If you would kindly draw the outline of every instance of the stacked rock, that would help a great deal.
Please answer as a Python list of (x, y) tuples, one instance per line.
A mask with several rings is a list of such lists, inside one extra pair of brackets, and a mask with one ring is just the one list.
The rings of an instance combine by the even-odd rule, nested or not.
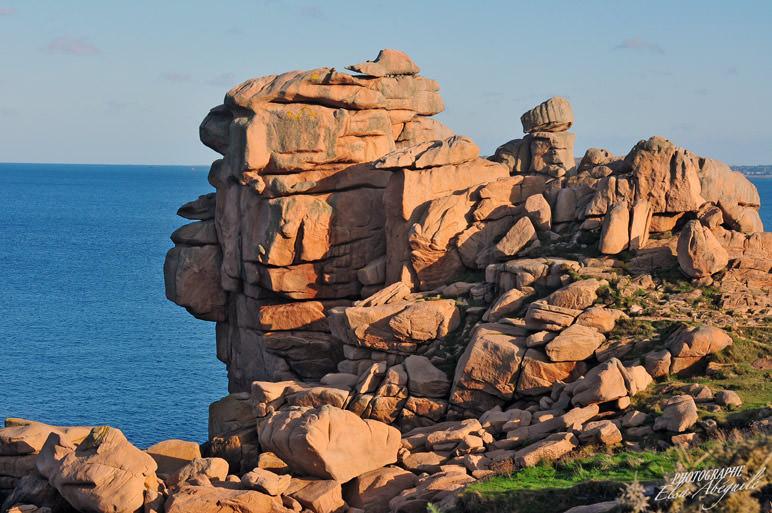
[[(332, 338), (325, 318), (328, 310), (360, 295), (363, 286), (357, 278), (361, 269), (375, 266), (386, 257), (385, 215), (381, 199), (393, 172), (373, 166), (372, 162), (395, 150), (454, 135), (447, 127), (429, 117), (445, 109), (436, 82), (418, 75), (419, 68), (402, 52), (384, 49), (376, 60), (348, 67), (360, 75), (352, 75), (329, 68), (290, 72), (246, 81), (227, 93), (224, 104), (213, 109), (200, 125), (201, 141), (225, 157), (213, 163), (208, 179), (217, 191), (181, 208), (180, 215), (197, 221), (178, 230), (172, 238), (176, 245), (166, 257), (165, 272), (167, 296), (200, 318), (217, 321), (218, 357), (228, 365), (230, 391), (247, 391), (254, 379), (316, 379), (333, 370), (342, 357), (340, 343)], [(386, 279), (376, 270), (363, 279), (371, 292)]]
[(574, 116), (570, 102), (563, 97), (552, 97), (521, 116), (523, 130), (527, 135), (521, 139), (512, 140), (499, 147), (492, 159), (505, 164), (514, 173), (537, 173), (555, 177), (562, 177), (575, 167), (574, 148), (575, 134), (566, 132), (574, 123)]

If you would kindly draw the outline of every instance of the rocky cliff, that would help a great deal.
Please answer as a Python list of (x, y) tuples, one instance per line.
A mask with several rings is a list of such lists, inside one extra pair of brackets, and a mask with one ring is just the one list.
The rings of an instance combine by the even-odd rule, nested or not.
[[(726, 312), (770, 315), (772, 234), (763, 232), (758, 191), (742, 174), (657, 136), (638, 142), (625, 157), (591, 147), (575, 162), (572, 106), (565, 98), (553, 97), (521, 115), (523, 136), (502, 144), (491, 157), (482, 158), (475, 143), (430, 117), (445, 109), (435, 81), (420, 76), (418, 66), (404, 53), (384, 49), (374, 61), (350, 66), (351, 74), (326, 67), (253, 79), (234, 87), (200, 124), (200, 140), (224, 157), (213, 162), (208, 180), (216, 190), (180, 207), (178, 214), (193, 221), (174, 232), (164, 267), (167, 297), (199, 318), (216, 322), (217, 357), (227, 365), (230, 395), (211, 405), (207, 460), (182, 455), (179, 446), (164, 450), (181, 464), (165, 471), (142, 466), (146, 511), (208, 511), (225, 499), (232, 511), (421, 511), (429, 501), (452, 505), (457, 490), (498, 470), (505, 461), (515, 469), (562, 457), (581, 447), (633, 444), (655, 433), (665, 445), (693, 443), (710, 425), (701, 423), (697, 403), (721, 409), (742, 402), (736, 393), (696, 387), (657, 389), (662, 402), (648, 414), (631, 406), (665, 378), (721, 372), (716, 358), (734, 343), (723, 329), (734, 322)], [(102, 442), (65, 441), (60, 428), (35, 426), (15, 428), (7, 440), (34, 440), (20, 450), (0, 435), (0, 453), (34, 462), (52, 488), (97, 512), (92, 491), (72, 498), (61, 473), (78, 468), (79, 459), (62, 460), (69, 451), (87, 460), (86, 449)], [(684, 296), (672, 293), (675, 281), (701, 293)], [(697, 308), (705, 290), (711, 290), (711, 308)]]

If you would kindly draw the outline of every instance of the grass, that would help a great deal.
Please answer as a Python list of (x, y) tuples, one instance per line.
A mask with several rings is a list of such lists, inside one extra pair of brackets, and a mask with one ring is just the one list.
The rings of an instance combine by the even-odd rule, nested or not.
[(619, 496), (625, 483), (630, 483), (636, 480), (651, 485), (662, 483), (666, 478), (666, 474), (674, 472), (678, 463), (682, 458), (678, 453), (679, 449), (673, 448), (663, 451), (652, 450), (636, 452), (619, 448), (615, 451), (607, 450), (592, 455), (584, 454), (552, 462), (541, 462), (537, 465), (504, 475), (496, 475), (469, 485), (461, 496), (459, 511), (473, 513), (481, 512), (536, 513), (548, 513), (563, 511), (573, 506), (611, 500)]
[(615, 453), (599, 453), (588, 456), (562, 460), (554, 463), (544, 462), (507, 475), (498, 475), (470, 486), (470, 488), (482, 492), (495, 492), (517, 490), (533, 490), (545, 488), (566, 489), (584, 481), (597, 480), (609, 480), (625, 482), (631, 482), (637, 474), (639, 480), (643, 482), (652, 482), (662, 480), (665, 473), (673, 472), (674, 464), (672, 456), (662, 452), (646, 451), (642, 452), (622, 451)]
[[(620, 447), (591, 455), (583, 453), (554, 462), (541, 462), (534, 466), (504, 475), (496, 475), (468, 486), (461, 495), (455, 513), (549, 513), (563, 511), (574, 506), (616, 499), (629, 483), (640, 482), (645, 485), (657, 487), (669, 480), (672, 473), (703, 469), (719, 468), (746, 463), (749, 469), (758, 470), (771, 458), (772, 438), (764, 433), (736, 433), (732, 436), (714, 439), (691, 449), (672, 447), (665, 450), (630, 451)], [(667, 511), (679, 511), (684, 504), (674, 502)], [(687, 506), (699, 508), (700, 503), (696, 502)], [(746, 492), (742, 500), (752, 500)], [(722, 511), (745, 511), (719, 508)]]

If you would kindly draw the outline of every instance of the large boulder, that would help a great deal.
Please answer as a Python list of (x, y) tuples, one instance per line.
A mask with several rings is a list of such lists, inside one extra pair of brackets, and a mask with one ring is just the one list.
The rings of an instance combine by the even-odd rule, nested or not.
[(499, 242), (493, 247), (493, 256), (500, 260), (507, 260), (512, 258), (519, 252), (526, 247), (527, 244), (536, 239), (536, 232), (530, 218), (526, 217), (521, 217), (509, 230)]
[(632, 392), (632, 377), (628, 371), (617, 358), (612, 358), (591, 369), (581, 378), (567, 386), (567, 390), (573, 395), (572, 404), (583, 406), (591, 404), (612, 401), (626, 396)]
[(701, 194), (700, 167), (699, 169), (700, 158), (687, 150), (677, 147), (670, 141), (660, 137), (654, 137), (640, 141), (625, 158), (625, 164), (631, 168), (635, 193), (633, 200), (645, 199), (649, 201), (654, 214), (696, 211), (706, 201)]
[(71, 427), (53, 426), (39, 422), (22, 419), (14, 419), (10, 418), (5, 420), (6, 427), (0, 430), (0, 456), (19, 456), (39, 453), (51, 433), (56, 432), (65, 436), (75, 444), (79, 443), (88, 436), (92, 428), (79, 426)]
[(515, 390), (520, 369), (520, 364), (526, 352), (525, 332), (512, 326), (501, 324), (482, 324), (475, 329), (467, 346), (457, 364), (450, 396), (450, 402), (464, 408), (468, 408), (481, 413), (512, 398)]
[(418, 480), (417, 476), (411, 472), (397, 467), (386, 467), (368, 472), (356, 478), (345, 486), (344, 495), (347, 503), (352, 507), (361, 509), (369, 513), (388, 513), (390, 500), (398, 495), (404, 490), (415, 487)]
[(396, 462), (401, 437), (399, 431), (395, 428), (371, 419), (363, 420), (352, 412), (329, 406), (317, 408), (292, 407), (269, 415), (259, 426), (259, 439), (262, 448), (272, 452), (285, 461), (293, 472), (344, 482), (374, 469)]
[(599, 249), (602, 253), (612, 255), (618, 254), (627, 248), (629, 244), (629, 234), (630, 214), (627, 202), (621, 202), (613, 205), (605, 217), (603, 222), (599, 245)]
[(167, 254), (164, 266), (164, 274), (166, 293), (168, 299), (185, 308), (193, 315), (205, 320), (216, 321), (224, 321), (226, 317), (225, 311), (226, 295), (220, 284), (220, 272), (221, 252), (219, 246), (214, 245), (194, 246), (181, 245), (173, 247)]
[(596, 349), (605, 341), (605, 337), (594, 328), (580, 325), (572, 325), (564, 330), (546, 345), (545, 350), (548, 357), (554, 362), (582, 361), (592, 356)]
[(559, 381), (565, 383), (573, 381), (586, 372), (587, 366), (584, 362), (570, 361), (552, 361), (541, 351), (530, 347), (525, 354), (516, 390), (519, 395), (532, 396), (545, 394), (550, 392), (554, 384)]
[(565, 286), (549, 295), (546, 300), (550, 305), (578, 310), (584, 310), (592, 306), (597, 298), (597, 290), (603, 285), (608, 283), (595, 279), (578, 280)]
[(201, 453), (199, 445), (195, 442), (185, 441), (172, 439), (163, 441), (150, 446), (146, 451), (156, 462), (158, 466), (158, 474), (163, 474), (170, 475), (197, 458), (201, 458)]
[(728, 259), (728, 254), (710, 230), (706, 228), (697, 220), (692, 220), (685, 225), (678, 238), (677, 255), (680, 268), (687, 276), (695, 278), (707, 277), (727, 267)]
[(722, 329), (710, 326), (702, 326), (698, 327), (686, 328), (677, 331), (667, 340), (672, 356), (670, 370), (671, 375), (698, 370), (704, 365), (706, 356), (718, 352), (732, 344), (732, 338)]
[(529, 306), (525, 316), (526, 326), (529, 330), (538, 331), (546, 330), (553, 331), (560, 331), (571, 325), (581, 312), (580, 310), (556, 306), (549, 304), (546, 300), (533, 301)]
[(529, 171), (549, 176), (556, 177), (564, 176), (575, 164), (575, 159), (573, 155), (574, 148), (575, 134), (564, 132), (558, 133), (541, 131), (533, 133), (526, 137), (530, 140), (530, 150), (531, 158)]
[(287, 513), (292, 510), (284, 508), (278, 498), (273, 498), (268, 495), (252, 490), (242, 490), (219, 487), (201, 486), (186, 486), (174, 492), (166, 501), (163, 508), (168, 513)]
[(157, 466), (152, 457), (130, 444), (120, 430), (106, 426), (92, 428), (91, 432), (77, 447), (63, 434), (53, 432), (48, 438), (37, 460), (37, 468), (73, 507), (80, 511), (120, 513), (134, 513), (143, 506), (145, 491), (154, 488), (157, 480), (155, 473)]
[(518, 467), (523, 468), (535, 465), (540, 461), (545, 460), (551, 461), (559, 458), (570, 452), (579, 445), (579, 442), (574, 434), (569, 432), (551, 434), (543, 440), (530, 445), (518, 451), (515, 455), (515, 462)]
[(698, 418), (697, 408), (694, 400), (691, 395), (684, 394), (672, 398), (666, 401), (664, 407), (662, 415), (657, 417), (654, 424), (654, 430), (665, 430), (678, 433), (683, 432), (697, 422)]
[(450, 387), (450, 382), (446, 374), (441, 370), (436, 368), (426, 356), (411, 355), (405, 359), (404, 365), (408, 378), (408, 389), (411, 395), (425, 397), (429, 397), (446, 398)]
[(345, 343), (377, 350), (395, 351), (409, 353), (415, 352), (418, 346), (443, 337), (460, 325), (460, 313), (453, 299), (433, 301), (411, 302), (403, 301), (372, 306), (358, 306), (332, 309), (330, 319), (330, 327), (334, 335)]

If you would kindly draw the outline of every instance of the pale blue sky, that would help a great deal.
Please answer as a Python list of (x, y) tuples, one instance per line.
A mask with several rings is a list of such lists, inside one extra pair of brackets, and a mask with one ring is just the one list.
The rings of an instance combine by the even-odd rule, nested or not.
[(569, 98), (575, 110), (576, 155), (595, 145), (624, 155), (638, 139), (660, 134), (699, 154), (735, 164), (772, 164), (772, 2), (682, 1), (599, 2), (557, 1), (500, 2), (404, 1), (379, 2), (252, 0), (197, 1), (0, 0), (0, 162), (207, 164), (218, 156), (198, 141), (198, 124), (230, 87), (251, 77), (321, 66), (343, 66), (374, 58), (382, 47), (406, 51), (422, 69), (422, 75), (438, 80), (447, 110), (437, 117), (456, 132), (474, 138), (484, 155), (522, 133), (519, 116), (530, 107), (555, 94)]

